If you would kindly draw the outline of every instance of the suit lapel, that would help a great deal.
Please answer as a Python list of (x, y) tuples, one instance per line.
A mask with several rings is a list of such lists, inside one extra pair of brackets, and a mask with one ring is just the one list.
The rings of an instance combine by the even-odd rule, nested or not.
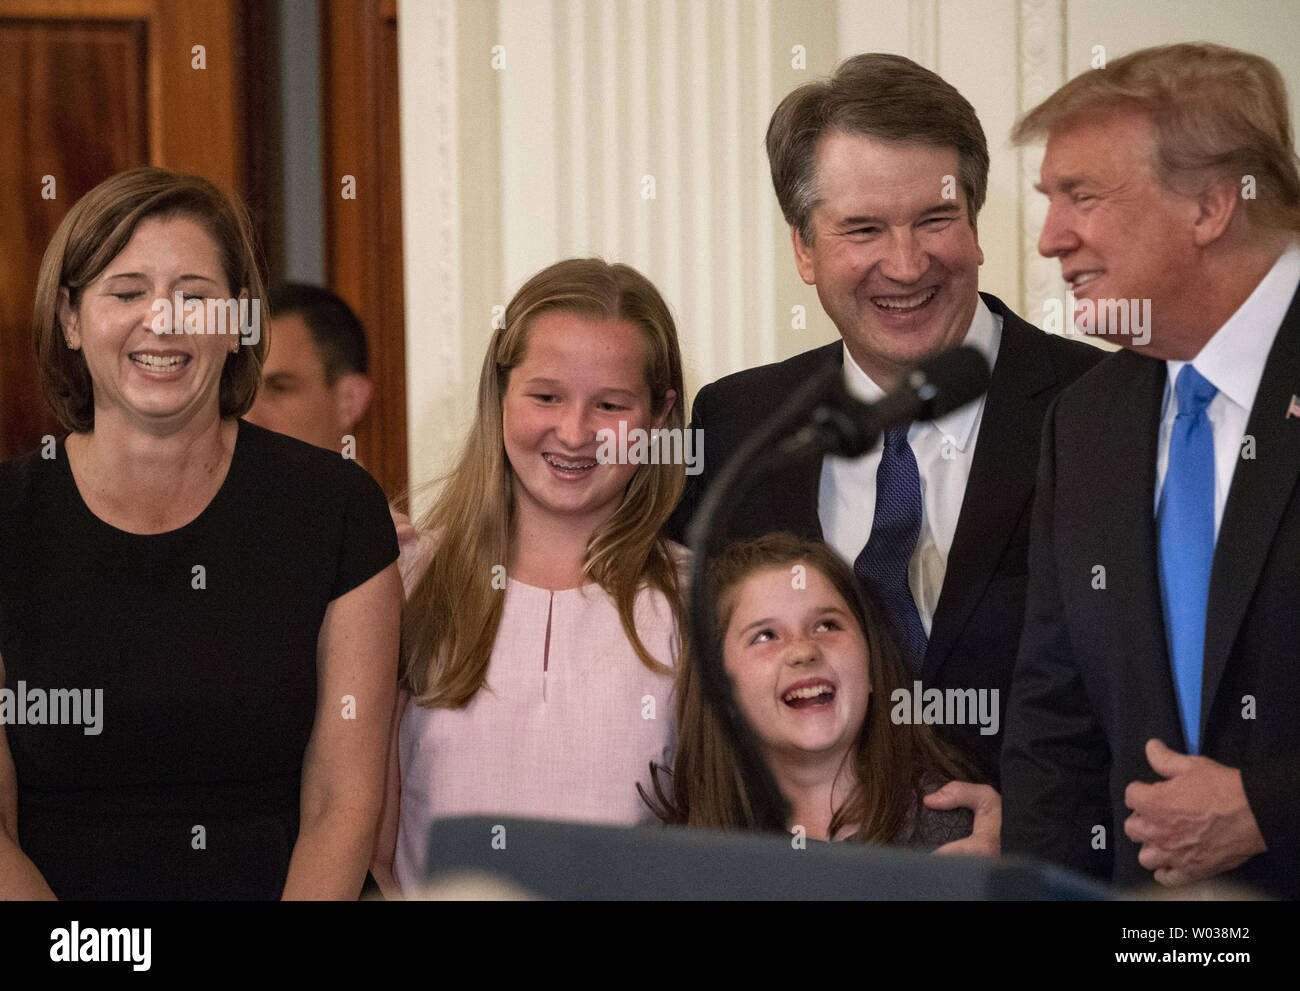
[[(819, 497), (823, 457), (814, 456), (800, 459), (771, 477), (767, 484), (767, 519), (762, 529), (766, 531), (785, 530), (810, 539), (825, 540), (819, 516)], [(840, 341), (822, 349), (821, 362), (843, 368), (843, 346)], [(819, 372), (826, 365), (820, 362), (814, 372)], [(803, 383), (789, 383), (793, 389)]]
[(1003, 317), (1002, 336), (979, 428), (973, 460), (947, 564), (943, 585), (934, 615), (923, 670), (923, 677), (930, 680), (941, 668), (1001, 560), (1034, 488), (1040, 429), (1046, 401), (1035, 398), (1057, 382), (1052, 363), (1042, 358), (1044, 335), (991, 298), (985, 297), (992, 310)]
[(764, 519), (756, 532), (788, 531), (809, 539), (824, 539), (818, 511), (821, 465), (820, 457), (801, 459), (771, 476), (766, 483)]
[(1111, 662), (1114, 681), (1144, 714), (1139, 721), (1145, 736), (1156, 736), (1175, 749), (1185, 749), (1168, 652), (1158, 560), (1155, 495), (1158, 442), (1167, 367), (1164, 361), (1129, 352), (1106, 364), (1111, 371), (1106, 408), (1098, 410), (1096, 440), (1085, 463), (1095, 468), (1090, 495), (1092, 514), (1073, 523), (1097, 534), (1087, 542), (1098, 548), (1096, 563), (1107, 567), (1107, 588), (1093, 593), (1107, 597), (1095, 630), (1088, 631), (1102, 645), (1096, 652)]
[(1287, 415), (1293, 397), (1300, 393), (1300, 292), (1296, 294), (1279, 329), (1265, 366), (1247, 424), (1246, 435), (1255, 439), (1255, 458), (1239, 458), (1235, 467), (1213, 559), (1207, 616), (1201, 713), (1202, 740), (1206, 720), (1242, 622), (1257, 585), (1279, 523), (1300, 479), (1300, 417)]

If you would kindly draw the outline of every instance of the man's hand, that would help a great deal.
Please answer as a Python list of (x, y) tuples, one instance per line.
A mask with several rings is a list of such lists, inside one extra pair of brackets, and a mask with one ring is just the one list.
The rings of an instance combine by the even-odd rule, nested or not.
[(418, 534), (408, 516), (390, 507), (390, 514), (393, 520), (399, 544), (400, 550), (405, 550), (418, 542)]
[(924, 797), (924, 805), (933, 809), (971, 808), (975, 813), (971, 836), (945, 844), (934, 851), (938, 854), (976, 854), (996, 857), (1000, 855), (1001, 810), (1002, 802), (999, 792), (989, 786), (960, 781), (950, 781), (941, 788)]
[(1141, 846), (1138, 860), (1144, 868), (1154, 871), (1155, 881), (1170, 886), (1204, 879), (1228, 871), (1267, 848), (1245, 795), (1240, 771), (1202, 756), (1190, 756), (1175, 752), (1156, 739), (1147, 740), (1146, 753), (1149, 764), (1166, 781), (1150, 784), (1133, 781), (1126, 787), (1125, 805), (1133, 810), (1124, 825), (1126, 835)]
[(398, 565), (405, 596), (409, 597), (426, 569), (432, 549), (432, 541), (427, 533), (422, 533), (414, 527), (409, 517), (389, 506), (398, 539), (399, 549)]

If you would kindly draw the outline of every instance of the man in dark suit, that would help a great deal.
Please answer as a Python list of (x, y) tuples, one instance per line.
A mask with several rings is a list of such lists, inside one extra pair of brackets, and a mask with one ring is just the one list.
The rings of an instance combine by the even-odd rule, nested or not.
[(1061, 395), (1046, 419), (1037, 495), (1025, 632), (1014, 680), (1003, 763), (1005, 851), (1038, 855), (1128, 885), (1149, 881), (1177, 884), (1223, 875), (1289, 898), (1300, 895), (1300, 402), (1300, 184), (1282, 76), (1263, 58), (1219, 46), (1182, 44), (1139, 51), (1071, 81), (1016, 126), (1016, 141), (1047, 136), (1040, 187), (1050, 200), (1039, 251), (1059, 260), (1084, 312), (1125, 347)]
[[(727, 521), (729, 536), (740, 538), (782, 529), (828, 541), (885, 604), (917, 679), (926, 687), (991, 702), (983, 718), (940, 727), (989, 781), (997, 784), (1002, 717), (1023, 616), (1030, 509), (1042, 417), (1052, 397), (1104, 355), (1088, 345), (1045, 334), (1020, 319), (995, 297), (978, 293), (978, 269), (983, 260), (975, 222), (987, 189), (988, 155), (983, 131), (970, 103), (940, 77), (900, 55), (866, 54), (846, 60), (829, 80), (802, 87), (785, 98), (769, 123), (767, 146), (777, 196), (791, 230), (797, 268), (839, 330), (843, 340), (782, 362), (730, 375), (702, 389), (693, 406), (691, 427), (704, 430), (708, 446), (703, 473), (692, 478), (671, 529), (680, 540), (711, 480), (749, 432), (773, 412), (791, 391), (827, 366), (841, 367), (850, 392), (869, 402), (895, 387), (909, 367), (964, 342), (980, 349), (994, 366), (988, 396), (930, 424), (915, 424), (859, 459), (819, 458), (786, 466)], [(890, 529), (899, 518), (911, 515), (901, 539)]]

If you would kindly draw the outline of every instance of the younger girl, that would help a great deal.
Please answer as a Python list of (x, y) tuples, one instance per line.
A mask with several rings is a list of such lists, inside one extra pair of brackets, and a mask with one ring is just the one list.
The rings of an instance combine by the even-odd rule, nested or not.
[[(789, 827), (803, 826), (807, 837), (935, 848), (970, 834), (973, 820), (968, 808), (952, 808), (954, 794), (924, 798), (952, 778), (971, 780), (964, 760), (925, 725), (893, 724), (890, 717), (893, 692), (906, 686), (901, 662), (877, 608), (861, 596), (849, 568), (827, 545), (784, 534), (772, 534), (726, 547), (709, 570), (724, 661), (739, 706), (791, 810)], [(752, 810), (732, 749), (705, 699), (693, 659), (685, 658), (678, 667), (678, 740), (673, 770), (653, 769), (655, 800), (646, 799), (665, 822), (716, 828), (756, 828)]]
[(650, 282), (625, 265), (574, 259), (558, 263), (533, 276), (515, 296), (489, 346), (480, 376), (476, 421), (435, 505), (421, 521), (418, 551), (404, 554), (408, 599), (403, 618), (399, 702), (388, 797), (374, 872), (386, 892), (395, 880), (407, 892), (423, 879), (430, 822), (439, 817), (484, 814), (632, 825), (644, 816), (636, 782), (672, 741), (671, 666), (678, 653), (682, 613), (679, 573), (683, 549), (659, 536), (685, 484), (682, 464), (631, 464), (603, 439), (683, 426), (681, 363), (674, 325), (666, 304)]

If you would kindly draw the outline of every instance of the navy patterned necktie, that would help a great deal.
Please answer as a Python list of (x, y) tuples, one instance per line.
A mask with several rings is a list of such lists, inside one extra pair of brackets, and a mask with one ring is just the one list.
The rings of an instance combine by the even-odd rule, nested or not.
[(883, 606), (896, 642), (910, 671), (919, 675), (926, 650), (927, 638), (908, 580), (909, 565), (919, 537), (922, 517), (922, 501), (918, 465), (907, 440), (908, 424), (886, 429), (881, 461), (877, 472), (875, 513), (869, 539), (854, 563), (855, 575)]

